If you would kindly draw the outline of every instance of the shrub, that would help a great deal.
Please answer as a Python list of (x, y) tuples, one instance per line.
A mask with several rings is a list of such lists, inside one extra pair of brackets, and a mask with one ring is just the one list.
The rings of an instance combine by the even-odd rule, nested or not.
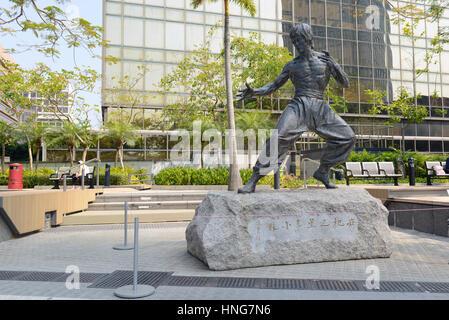
[[(160, 185), (227, 185), (229, 181), (229, 168), (205, 168), (197, 169), (185, 167), (173, 167), (161, 170), (154, 178), (155, 184)], [(242, 169), (240, 172), (243, 184), (246, 184), (249, 180), (252, 174), (252, 169)], [(260, 180), (258, 184), (273, 184), (273, 176), (266, 176)]]
[[(55, 170), (47, 168), (39, 168), (37, 175), (34, 170), (25, 169), (23, 172), (23, 188), (32, 188), (36, 186), (54, 185), (54, 181), (49, 179), (50, 174), (54, 173)], [(111, 168), (110, 181), (111, 185), (128, 185), (128, 173), (134, 173), (133, 168), (131, 167), (126, 167), (125, 169), (117, 168)], [(4, 174), (0, 176), (0, 185), (8, 185), (9, 181), (9, 170), (5, 170)], [(103, 167), (100, 171), (100, 184), (104, 186), (105, 176), (105, 170)], [(146, 173), (146, 169), (138, 169), (135, 173)], [(139, 176), (138, 179), (147, 179), (146, 176)], [(85, 181), (86, 185), (90, 182)], [(137, 181), (133, 183), (138, 183)], [(96, 180), (96, 176), (94, 179)]]

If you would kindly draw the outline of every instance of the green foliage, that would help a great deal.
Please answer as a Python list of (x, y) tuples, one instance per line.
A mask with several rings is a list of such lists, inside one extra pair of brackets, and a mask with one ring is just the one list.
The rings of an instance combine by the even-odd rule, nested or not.
[[(211, 30), (206, 40), (187, 57), (169, 74), (161, 79), (159, 93), (163, 94), (185, 92), (190, 92), (186, 99), (169, 105), (164, 109), (164, 115), (177, 128), (187, 128), (194, 120), (213, 121), (220, 127), (226, 128), (226, 115), (223, 111), (226, 104), (226, 99), (224, 63), (224, 50), (219, 54), (213, 54), (211, 47), (211, 41), (218, 26), (214, 26)], [(262, 86), (274, 80), (282, 70), (284, 64), (293, 58), (286, 48), (262, 42), (260, 35), (254, 33), (248, 38), (233, 37), (231, 43), (231, 67), (233, 82), (233, 96), (247, 80), (252, 79), (255, 86)], [(283, 88), (290, 93), (291, 82)], [(280, 90), (272, 95), (278, 96), (283, 94)], [(244, 108), (251, 109), (251, 103)]]
[[(416, 105), (415, 102), (415, 97), (409, 95), (409, 94), (405, 88), (401, 87), (397, 99), (390, 103), (385, 103), (386, 92), (382, 92), (377, 90), (372, 91), (370, 90), (365, 90), (365, 92), (369, 97), (368, 103), (371, 103), (370, 114), (375, 115), (384, 112), (389, 116), (385, 124), (396, 124), (401, 123), (402, 147), (404, 153), (404, 139), (405, 129), (413, 123), (421, 123), (428, 115), (428, 111), (426, 107)], [(420, 98), (418, 94), (416, 98)]]
[[(233, 2), (242, 8), (248, 13), (252, 16), (254, 16), (256, 12), (256, 7), (254, 1), (255, 0), (231, 0), (229, 1)], [(201, 5), (207, 1), (210, 2), (216, 2), (221, 0), (191, 0), (191, 4), (194, 8), (198, 8)], [(224, 0), (227, 1), (229, 0)]]
[(31, 33), (40, 41), (30, 46), (47, 56), (56, 57), (60, 56), (59, 46), (71, 48), (76, 48), (81, 47), (88, 51), (92, 56), (96, 56), (92, 49), (99, 47), (108, 45), (103, 39), (101, 27), (92, 25), (90, 22), (82, 18), (72, 18), (62, 9), (62, 5), (69, 1), (63, 0), (55, 0), (41, 7), (42, 1), (30, 0), (4, 0), (0, 9), (0, 32), (4, 34), (15, 35), (21, 33)]
[[(229, 168), (204, 168), (198, 169), (186, 167), (175, 167), (163, 169), (154, 177), (155, 184), (160, 185), (227, 185), (229, 180)], [(242, 179), (242, 183), (246, 184), (249, 180), (252, 174), (252, 170), (248, 169), (244, 169), (239, 171)], [(272, 184), (272, 177), (267, 176), (260, 180), (258, 184)]]
[(104, 131), (102, 132), (101, 137), (107, 138), (111, 140), (116, 151), (116, 167), (117, 165), (117, 159), (119, 159), (122, 168), (126, 168), (124, 166), (122, 155), (120, 151), (125, 144), (131, 146), (135, 145), (136, 141), (138, 138), (137, 130), (140, 129), (134, 125), (131, 121), (131, 116), (123, 111), (123, 109), (119, 109), (119, 110), (115, 112), (111, 112), (108, 121), (105, 122), (103, 126)]
[[(36, 174), (35, 170), (24, 169), (23, 174), (23, 188), (32, 188), (35, 186), (49, 186), (54, 185), (54, 181), (49, 179), (50, 174), (54, 173), (55, 170), (47, 168), (39, 168)], [(110, 177), (111, 185), (128, 185), (128, 174), (137, 173), (146, 173), (146, 169), (140, 169), (135, 171), (132, 167), (126, 166), (124, 169), (120, 168), (111, 168)], [(0, 185), (8, 185), (9, 179), (9, 170), (7, 169), (4, 174), (0, 174)], [(100, 185), (104, 185), (105, 177), (105, 170), (103, 167), (100, 171)], [(148, 176), (139, 176), (138, 179), (148, 179)], [(138, 183), (140, 182), (135, 181), (130, 183), (134, 184)], [(71, 184), (71, 179), (68, 179), (68, 184)], [(85, 181), (86, 185), (88, 184), (88, 181)], [(96, 183), (96, 176), (94, 180)]]

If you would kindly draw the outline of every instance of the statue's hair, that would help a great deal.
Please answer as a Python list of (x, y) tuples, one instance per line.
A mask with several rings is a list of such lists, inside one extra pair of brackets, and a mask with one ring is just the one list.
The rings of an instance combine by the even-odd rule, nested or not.
[(313, 34), (311, 26), (305, 23), (301, 23), (299, 24), (295, 24), (291, 30), (290, 32), (290, 36), (293, 40), (294, 37), (301, 36), (312, 49), (314, 48), (313, 39)]

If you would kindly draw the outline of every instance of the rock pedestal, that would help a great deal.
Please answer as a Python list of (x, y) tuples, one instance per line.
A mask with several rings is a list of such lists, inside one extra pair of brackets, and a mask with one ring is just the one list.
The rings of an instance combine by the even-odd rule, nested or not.
[(357, 259), (386, 258), (392, 254), (392, 244), (391, 235), (387, 220), (388, 211), (379, 200), (373, 197), (362, 188), (318, 189), (261, 191), (251, 194), (238, 194), (234, 192), (213, 191), (209, 193), (198, 207), (194, 218), (187, 227), (186, 234), (188, 252), (202, 261), (212, 270), (224, 270), (250, 267)]

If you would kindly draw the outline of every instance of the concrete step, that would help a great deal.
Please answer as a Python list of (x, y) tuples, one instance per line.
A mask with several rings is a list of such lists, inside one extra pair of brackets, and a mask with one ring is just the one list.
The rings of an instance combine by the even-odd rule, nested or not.
[(181, 201), (179, 200), (188, 201), (203, 200), (206, 195), (208, 191), (206, 190), (198, 191), (156, 191), (134, 192), (130, 192), (110, 193), (97, 196), (95, 203), (122, 202), (126, 201), (130, 202), (151, 201)]
[[(128, 202), (128, 210), (136, 210), (159, 209), (195, 209), (203, 200), (192, 200), (190, 201), (183, 200), (179, 201), (148, 201)], [(100, 203), (94, 202), (89, 204), (88, 209), (90, 211), (98, 211), (111, 210), (124, 211), (124, 201), (119, 201), (117, 202), (108, 202)]]
[[(190, 221), (193, 217), (196, 211), (192, 209), (165, 209), (161, 210), (158, 210), (144, 210), (128, 211), (128, 223), (133, 225), (134, 217), (138, 217), (140, 223), (170, 222), (183, 221)], [(108, 224), (124, 224), (124, 213), (121, 211), (111, 210), (113, 211), (88, 211), (64, 216), (62, 225), (66, 226), (69, 225), (85, 225)]]

